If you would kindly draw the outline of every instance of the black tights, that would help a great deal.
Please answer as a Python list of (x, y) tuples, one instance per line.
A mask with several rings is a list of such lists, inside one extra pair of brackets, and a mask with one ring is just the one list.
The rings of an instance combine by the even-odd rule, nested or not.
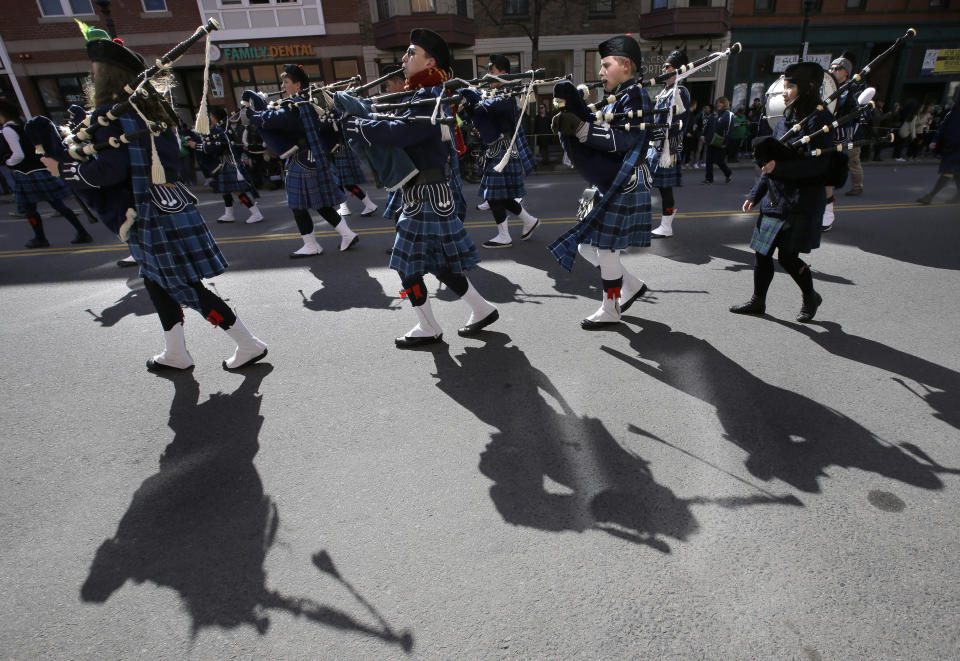
[[(247, 193), (243, 192), (238, 194), (238, 198), (246, 207), (251, 208), (254, 203)], [(222, 195), (225, 207), (229, 208), (233, 206), (232, 193), (223, 193)]]
[[(799, 253), (778, 248), (778, 260), (783, 268), (794, 280), (800, 288), (805, 299), (811, 297), (814, 292), (812, 276), (808, 265), (799, 258)], [(760, 300), (764, 300), (774, 275), (774, 265), (772, 255), (764, 255), (760, 253), (755, 253), (756, 265), (754, 272), (754, 297)]]
[[(218, 296), (204, 287), (200, 281), (189, 284), (197, 293), (200, 305), (200, 313), (215, 326), (228, 330), (236, 321), (236, 316), (227, 304)], [(184, 320), (182, 307), (162, 286), (148, 278), (143, 277), (145, 287), (158, 314), (164, 331), (169, 331), (177, 324)]]
[[(400, 294), (409, 299), (412, 305), (416, 307), (424, 304), (427, 298), (427, 290), (422, 275), (417, 274), (402, 278), (403, 289)], [(469, 290), (469, 282), (463, 274), (455, 274), (446, 270), (435, 275), (440, 282), (444, 284), (460, 298)]]
[(497, 225), (506, 221), (506, 216), (508, 211), (516, 215), (521, 213), (522, 207), (514, 198), (505, 199), (489, 200), (489, 205)]
[[(308, 209), (294, 209), (292, 210), (298, 230), (301, 235), (311, 234), (314, 230), (314, 224)], [(341, 221), (340, 215), (331, 207), (324, 207), (317, 210), (320, 214), (331, 226), (336, 227)]]
[(672, 187), (659, 188), (661, 196), (662, 208), (663, 215), (672, 215), (675, 208), (675, 201)]
[(341, 190), (348, 194), (353, 194), (357, 199), (361, 200), (365, 199), (366, 195), (364, 191), (360, 187), (355, 184), (350, 184), (341, 186)]
[[(80, 235), (88, 234), (76, 215), (70, 208), (66, 206), (62, 200), (48, 200), (51, 207), (65, 217), (68, 221)], [(40, 238), (45, 238), (42, 221), (37, 207), (35, 203), (27, 205), (26, 213), (28, 220), (36, 235)]]

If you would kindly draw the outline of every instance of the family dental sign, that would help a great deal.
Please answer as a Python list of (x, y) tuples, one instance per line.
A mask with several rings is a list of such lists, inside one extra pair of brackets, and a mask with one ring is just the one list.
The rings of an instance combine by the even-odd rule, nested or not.
[(273, 58), (283, 58), (309, 56), (314, 57), (316, 56), (312, 45), (306, 44), (290, 44), (292, 45), (273, 46), (221, 47), (225, 61), (268, 59)]

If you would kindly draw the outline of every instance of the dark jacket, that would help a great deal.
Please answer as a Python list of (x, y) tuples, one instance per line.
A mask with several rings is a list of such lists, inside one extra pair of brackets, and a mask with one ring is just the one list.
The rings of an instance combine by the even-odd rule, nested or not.
[[(826, 203), (824, 183), (831, 156), (827, 154), (818, 157), (800, 156), (793, 160), (777, 160), (775, 170), (770, 174), (761, 175), (749, 193), (748, 199), (756, 204), (762, 200), (760, 210), (763, 215), (784, 219), (788, 224), (781, 248), (797, 252), (807, 252), (819, 246), (822, 218)], [(816, 112), (804, 125), (804, 134), (811, 134), (818, 128), (834, 120), (828, 110)], [(828, 148), (835, 144), (834, 131), (827, 134), (820, 134), (807, 145), (805, 149)], [(781, 138), (795, 119), (791, 117), (784, 117), (774, 130), (774, 138)]]
[(704, 129), (704, 136), (708, 146), (710, 146), (714, 133), (718, 133), (724, 137), (724, 147), (732, 127), (734, 115), (729, 109), (719, 112), (714, 112), (710, 117)]

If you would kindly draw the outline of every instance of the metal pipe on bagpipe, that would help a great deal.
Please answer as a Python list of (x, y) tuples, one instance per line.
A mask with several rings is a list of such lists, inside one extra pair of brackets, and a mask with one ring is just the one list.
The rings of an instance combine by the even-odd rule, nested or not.
[[(863, 80), (877, 64), (881, 62), (902, 46), (910, 39), (917, 35), (917, 31), (911, 27), (888, 48), (864, 66), (862, 70), (850, 77), (831, 94), (826, 99), (822, 99), (814, 112), (818, 112), (824, 109), (852, 85)], [(793, 134), (801, 132), (803, 124), (815, 113), (812, 113), (795, 124), (781, 138), (781, 142), (789, 139)]]
[(408, 116), (399, 116), (387, 113), (370, 113), (369, 119), (392, 121), (401, 121), (409, 123), (427, 124), (444, 125), (452, 127), (457, 126), (457, 117), (438, 117), (435, 119), (429, 116), (424, 115)]
[[(124, 86), (124, 91), (131, 96), (125, 101), (115, 105), (103, 114), (96, 115), (91, 112), (81, 123), (79, 128), (64, 138), (68, 141), (77, 142), (89, 141), (93, 139), (93, 134), (102, 126), (107, 126), (120, 115), (129, 111), (132, 107), (131, 100), (136, 92), (146, 97), (151, 93), (141, 86), (144, 81), (148, 80), (164, 69), (168, 68), (186, 52), (195, 43), (221, 27), (215, 19), (210, 18), (205, 25), (200, 26), (190, 37), (180, 43), (156, 60), (155, 64), (139, 74), (129, 83)], [(95, 118), (97, 123), (92, 123)]]
[(500, 83), (520, 82), (532, 79), (536, 80), (546, 74), (546, 70), (542, 68), (534, 70), (512, 74), (507, 73), (503, 74), (488, 74), (471, 80), (463, 81), (467, 84), (460, 87), (470, 86), (477, 87)]
[(363, 85), (353, 88), (349, 88), (345, 91), (355, 95), (360, 92), (362, 92), (377, 86), (377, 85), (381, 84), (398, 73), (403, 71), (402, 67), (387, 73), (380, 77)]
[(111, 148), (118, 148), (138, 138), (152, 134), (157, 135), (167, 129), (168, 125), (165, 122), (151, 123), (150, 127), (110, 138), (106, 141), (94, 144), (89, 142), (82, 145), (73, 145), (68, 150), (69, 155), (75, 160), (80, 161), (86, 160), (91, 156), (101, 151)]
[(440, 105), (447, 105), (458, 104), (463, 101), (463, 97), (459, 95), (453, 95), (449, 97), (438, 97), (427, 99), (423, 99), (401, 103), (376, 103), (371, 105), (372, 111), (391, 111), (415, 108), (430, 107), (437, 105), (437, 98), (441, 98)]
[(874, 144), (889, 144), (895, 142), (895, 133), (891, 133), (880, 138), (874, 138), (840, 143), (830, 148), (809, 150), (802, 155), (807, 156), (819, 156), (830, 153), (848, 151), (854, 148)]
[(618, 124), (612, 127), (618, 130), (626, 131), (637, 130), (645, 130), (668, 129), (671, 131), (681, 131), (683, 127), (683, 122), (679, 120), (672, 123), (660, 122), (643, 122), (634, 124), (630, 123)]
[(855, 110), (824, 125), (815, 131), (807, 135), (801, 137), (788, 143), (792, 147), (798, 148), (808, 143), (814, 138), (822, 134), (826, 134), (835, 129), (854, 121), (866, 112), (876, 107), (872, 99), (875, 93), (875, 88), (867, 88), (858, 99), (858, 106)]

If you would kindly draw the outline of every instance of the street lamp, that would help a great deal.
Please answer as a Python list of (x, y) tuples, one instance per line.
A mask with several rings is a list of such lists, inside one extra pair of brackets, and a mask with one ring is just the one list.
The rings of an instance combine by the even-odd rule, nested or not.
[(110, 14), (110, 0), (94, 0), (94, 2), (100, 9), (105, 21), (106, 29), (111, 38), (116, 38), (117, 35), (115, 26)]
[(811, 13), (817, 4), (817, 0), (803, 0), (802, 4), (803, 12), (803, 20), (801, 36), (801, 44), (798, 61), (804, 61), (806, 57), (808, 48), (808, 44), (806, 36), (810, 13)]

